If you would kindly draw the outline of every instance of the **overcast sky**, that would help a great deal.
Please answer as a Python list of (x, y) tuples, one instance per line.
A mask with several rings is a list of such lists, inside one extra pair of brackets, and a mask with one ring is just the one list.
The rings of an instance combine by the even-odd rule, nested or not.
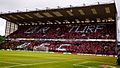
[[(108, 3), (114, 1), (114, 0), (0, 0), (0, 12), (6, 12), (10, 11), (13, 12), (17, 10), (25, 11), (26, 9), (31, 10), (35, 10), (35, 8), (44, 9), (47, 7), (54, 8), (58, 7), (56, 6), (65, 7), (69, 7), (69, 5), (78, 6), (82, 6), (84, 2), (86, 5), (97, 4), (97, 2), (104, 3)], [(0, 35), (4, 35), (5, 33), (5, 20), (1, 19), (0, 20)], [(120, 1), (119, 0), (115, 0), (116, 4), (116, 5), (118, 12), (118, 16), (120, 16), (120, 12), (119, 14), (120, 10)], [(120, 22), (120, 20), (117, 21)]]

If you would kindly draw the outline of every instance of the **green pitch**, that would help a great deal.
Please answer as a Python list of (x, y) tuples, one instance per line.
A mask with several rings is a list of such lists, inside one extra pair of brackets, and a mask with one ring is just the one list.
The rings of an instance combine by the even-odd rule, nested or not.
[(0, 51), (0, 68), (99, 68), (101, 65), (101, 67), (105, 67), (106, 66), (108, 68), (120, 68), (120, 67), (116, 65), (116, 58), (112, 57), (103, 57), (91, 56), (75, 55), (70, 55), (56, 54), (48, 53), (32, 52), (26, 52), (10, 51)]

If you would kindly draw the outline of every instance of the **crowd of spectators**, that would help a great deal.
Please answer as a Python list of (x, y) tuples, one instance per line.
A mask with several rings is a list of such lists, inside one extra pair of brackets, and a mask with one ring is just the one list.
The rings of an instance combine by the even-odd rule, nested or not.
[[(60, 49), (65, 49), (66, 51), (65, 52), (77, 53), (92, 54), (109, 54), (110, 55), (115, 54), (115, 43), (111, 42), (79, 42), (69, 43), (65, 43), (61, 42), (63, 43), (59, 42), (52, 42), (52, 44), (48, 46), (50, 51), (51, 50), (54, 51), (52, 50), (60, 51), (62, 50)], [(60, 50), (56, 50), (59, 48)], [(69, 45), (66, 45), (67, 44)]]
[[(34, 46), (42, 46), (40, 45), (47, 47), (48, 47), (49, 51), (53, 51), (64, 52), (77, 53), (92, 54), (104, 54), (111, 55), (115, 54), (115, 43), (113, 42), (42, 42), (38, 41), (24, 42), (26, 41), (22, 42), (10, 41), (6, 43), (3, 44), (5, 45), (2, 45), (2, 48), (5, 49), (10, 49), (17, 50), (17, 46), (21, 46), (19, 45), (26, 43), (27, 46), (23, 45), (26, 46), (22, 49), (29, 50), (33, 50)], [(63, 48), (64, 50), (65, 51), (62, 50)]]
[(21, 42), (11, 41), (7, 41), (5, 42), (0, 44), (1, 48), (7, 50), (5, 49), (9, 49), (16, 50), (18, 45), (23, 44)]
[[(24, 26), (23, 26), (19, 29), (7, 37), (10, 38), (45, 38), (52, 39), (50, 38), (55, 39), (57, 38), (62, 39), (72, 39), (70, 38), (75, 39), (73, 38), (78, 39), (82, 39), (80, 38), (85, 39), (91, 38), (94, 39), (100, 38), (98, 39), (114, 39), (115, 37), (115, 32), (116, 34), (115, 29), (112, 25), (110, 25), (100, 26), (99, 29), (96, 27), (99, 25), (84, 26), (71, 26), (59, 25), (56, 25), (52, 26), (26, 26), (28, 27)], [(112, 29), (110, 28), (113, 27)], [(23, 28), (25, 29), (20, 29)], [(101, 30), (100, 28), (101, 27)]]

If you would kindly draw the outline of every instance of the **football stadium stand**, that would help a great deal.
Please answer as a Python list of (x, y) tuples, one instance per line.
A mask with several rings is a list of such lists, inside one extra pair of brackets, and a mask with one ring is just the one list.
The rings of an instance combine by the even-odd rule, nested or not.
[(103, 4), (87, 6), (75, 7), (61, 8), (55, 9), (51, 9), (34, 11), (24, 12), (8, 13), (0, 14), (0, 17), (7, 20), (6, 29), (6, 41), (0, 45), (1, 49), (24, 50), (29, 50), (33, 51), (37, 48), (38, 52), (41, 48), (38, 47), (42, 47), (44, 49), (48, 49), (48, 51), (59, 52), (77, 53), (92, 54), (97, 54), (114, 55), (116, 54), (115, 49), (117, 40), (116, 39), (116, 14), (117, 14), (116, 10), (115, 3), (112, 3), (108, 4)]

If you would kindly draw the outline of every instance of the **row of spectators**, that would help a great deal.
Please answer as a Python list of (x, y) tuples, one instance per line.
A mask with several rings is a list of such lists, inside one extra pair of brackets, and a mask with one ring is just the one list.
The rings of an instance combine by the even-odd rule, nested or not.
[(115, 43), (113, 42), (41, 42), (37, 41), (25, 42), (26, 41), (22, 42), (8, 41), (10, 42), (5, 43), (1, 46), (3, 50), (4, 49), (11, 49), (15, 50), (18, 49), (17, 46), (22, 46), (20, 45), (25, 44), (22, 49), (31, 50), (33, 50), (34, 46), (43, 46), (48, 47), (49, 51), (58, 51), (59, 52), (60, 51), (65, 52), (78, 53), (93, 54), (103, 54), (114, 55), (115, 53)]
[(57, 38), (70, 39), (82, 39), (80, 38), (85, 39), (91, 38), (94, 39), (92, 38), (97, 39), (95, 38), (104, 39), (115, 39), (115, 29), (114, 25), (90, 25), (78, 26), (74, 26), (58, 25), (55, 25), (51, 26), (22, 26), (16, 31), (7, 37), (10, 38), (50, 38), (57, 39), (55, 38), (59, 39)]

